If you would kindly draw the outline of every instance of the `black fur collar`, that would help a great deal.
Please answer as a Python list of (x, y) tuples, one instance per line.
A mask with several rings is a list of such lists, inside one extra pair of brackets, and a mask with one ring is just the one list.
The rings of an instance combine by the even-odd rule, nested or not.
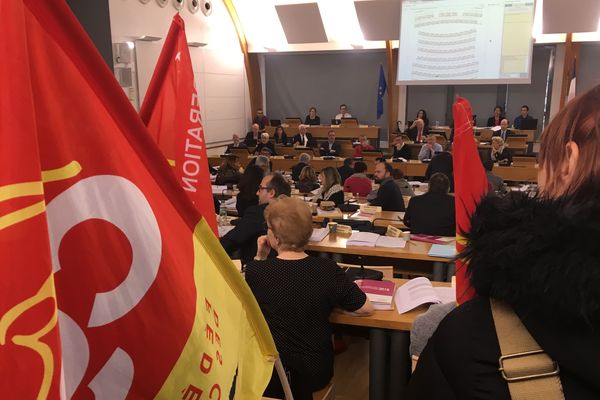
[(580, 320), (600, 330), (600, 196), (589, 201), (576, 203), (568, 199), (548, 200), (528, 197), (519, 193), (512, 193), (505, 198), (491, 197), (484, 198), (472, 217), (472, 229), (468, 237), (468, 246), (462, 255), (470, 260), (468, 271), (473, 286), (479, 295), (503, 300), (524, 313), (534, 312), (548, 318), (567, 320)]

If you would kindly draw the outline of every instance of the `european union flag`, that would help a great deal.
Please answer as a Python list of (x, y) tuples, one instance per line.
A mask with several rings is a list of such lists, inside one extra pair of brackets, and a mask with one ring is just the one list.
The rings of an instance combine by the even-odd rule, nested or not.
[(378, 94), (377, 101), (377, 119), (379, 119), (383, 113), (383, 97), (387, 89), (387, 86), (383, 68), (383, 67), (380, 63), (379, 76)]

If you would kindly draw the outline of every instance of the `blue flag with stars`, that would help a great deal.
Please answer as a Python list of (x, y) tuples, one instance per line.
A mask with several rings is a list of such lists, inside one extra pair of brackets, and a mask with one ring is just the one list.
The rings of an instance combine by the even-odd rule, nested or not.
[(383, 97), (387, 89), (386, 79), (385, 78), (383, 66), (380, 63), (379, 76), (378, 92), (377, 103), (377, 119), (379, 119), (383, 113)]

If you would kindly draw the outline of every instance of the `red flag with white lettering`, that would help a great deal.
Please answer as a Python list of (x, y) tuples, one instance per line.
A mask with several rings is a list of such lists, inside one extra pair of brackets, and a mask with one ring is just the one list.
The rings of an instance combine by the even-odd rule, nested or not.
[(185, 33), (185, 23), (177, 13), (173, 19), (140, 111), (140, 115), (155, 141), (159, 146), (164, 155), (174, 167), (177, 178), (192, 202), (205, 218), (217, 235), (216, 209), (214, 210), (207, 154), (205, 146), (204, 133), (197, 93), (189, 50)]
[[(456, 232), (457, 237), (456, 244), (457, 253), (464, 249), (465, 240), (462, 234), (470, 231), (470, 218), (481, 198), (487, 193), (488, 187), (487, 176), (480, 159), (473, 132), (472, 119), (472, 110), (469, 101), (459, 96), (453, 106), (454, 129), (453, 156), (453, 164), (455, 188)], [(457, 302), (461, 304), (475, 296), (474, 290), (470, 286), (466, 271), (466, 263), (459, 259), (456, 262), (456, 276)]]
[(3, 0), (0, 4), (0, 140), (0, 390), (2, 399), (162, 399), (227, 398), (235, 380), (236, 397), (258, 399), (271, 376), (276, 351), (269, 330), (251, 291), (177, 181), (164, 158), (112, 74), (63, 0)]

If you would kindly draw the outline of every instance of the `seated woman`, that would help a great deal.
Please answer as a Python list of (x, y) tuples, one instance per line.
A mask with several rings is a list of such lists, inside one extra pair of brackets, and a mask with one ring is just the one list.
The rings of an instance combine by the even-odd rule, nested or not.
[(288, 143), (288, 138), (286, 133), (283, 127), (280, 124), (275, 130), (273, 137), (276, 144), (280, 144), (284, 145)]
[(314, 107), (310, 107), (309, 112), (309, 113), (306, 117), (304, 123), (306, 125), (320, 125), (320, 118), (317, 114), (317, 109)]
[(450, 184), (448, 178), (442, 173), (435, 173), (430, 178), (428, 192), (420, 196), (415, 196), (411, 198), (404, 217), (404, 224), (411, 229), (411, 233), (420, 234), (446, 236), (455, 236), (456, 230), (455, 205), (455, 201), (454, 197), (448, 194)]
[(374, 146), (371, 145), (366, 135), (361, 135), (359, 138), (359, 144), (357, 144), (354, 148), (354, 157), (362, 157), (363, 155), (363, 151), (371, 151), (375, 150)]
[(333, 167), (326, 167), (321, 172), (319, 176), (321, 184), (321, 187), (315, 196), (315, 200), (319, 205), (321, 201), (331, 201), (337, 206), (344, 203), (344, 194), (340, 176), (337, 170)]
[[(373, 312), (373, 307), (362, 291), (349, 279), (333, 260), (308, 256), (304, 250), (313, 231), (311, 212), (301, 199), (283, 197), (270, 202), (264, 213), (268, 229), (266, 236), (259, 237), (256, 258), (246, 265), (245, 279), (255, 296), (269, 326), (283, 365), (289, 377), (294, 398), (298, 400), (312, 400), (312, 393), (326, 386), (333, 377), (333, 362), (332, 329), (328, 319), (335, 306), (362, 316)], [(278, 376), (275, 371), (264, 396), (283, 398), (283, 393)], [(278, 253), (277, 257), (266, 259), (272, 248)]]
[(296, 183), (296, 188), (302, 193), (308, 193), (320, 187), (320, 186), (317, 180), (317, 176), (315, 170), (310, 166), (305, 166), (302, 170), (299, 176), (299, 180)]
[(255, 154), (264, 154), (264, 152), (269, 151), (269, 156), (277, 155), (276, 154), (274, 145), (269, 139), (269, 134), (265, 132), (263, 132), (260, 137), (260, 141), (257, 145), (256, 149), (255, 150)]
[(215, 185), (238, 184), (241, 177), (239, 159), (236, 155), (229, 154), (224, 160), (218, 170), (215, 180)]
[(505, 147), (504, 140), (498, 136), (493, 136), (492, 139), (492, 146), (491, 157), (492, 161), (501, 165), (510, 166), (512, 163), (512, 157), (511, 153), (509, 149)]
[(264, 176), (265, 172), (261, 167), (254, 165), (249, 165), (244, 172), (238, 184), (239, 191), (236, 202), (236, 208), (238, 212), (238, 216), (241, 218), (244, 214), (247, 208), (253, 205), (258, 205), (258, 198), (256, 194), (259, 188), (261, 182)]

